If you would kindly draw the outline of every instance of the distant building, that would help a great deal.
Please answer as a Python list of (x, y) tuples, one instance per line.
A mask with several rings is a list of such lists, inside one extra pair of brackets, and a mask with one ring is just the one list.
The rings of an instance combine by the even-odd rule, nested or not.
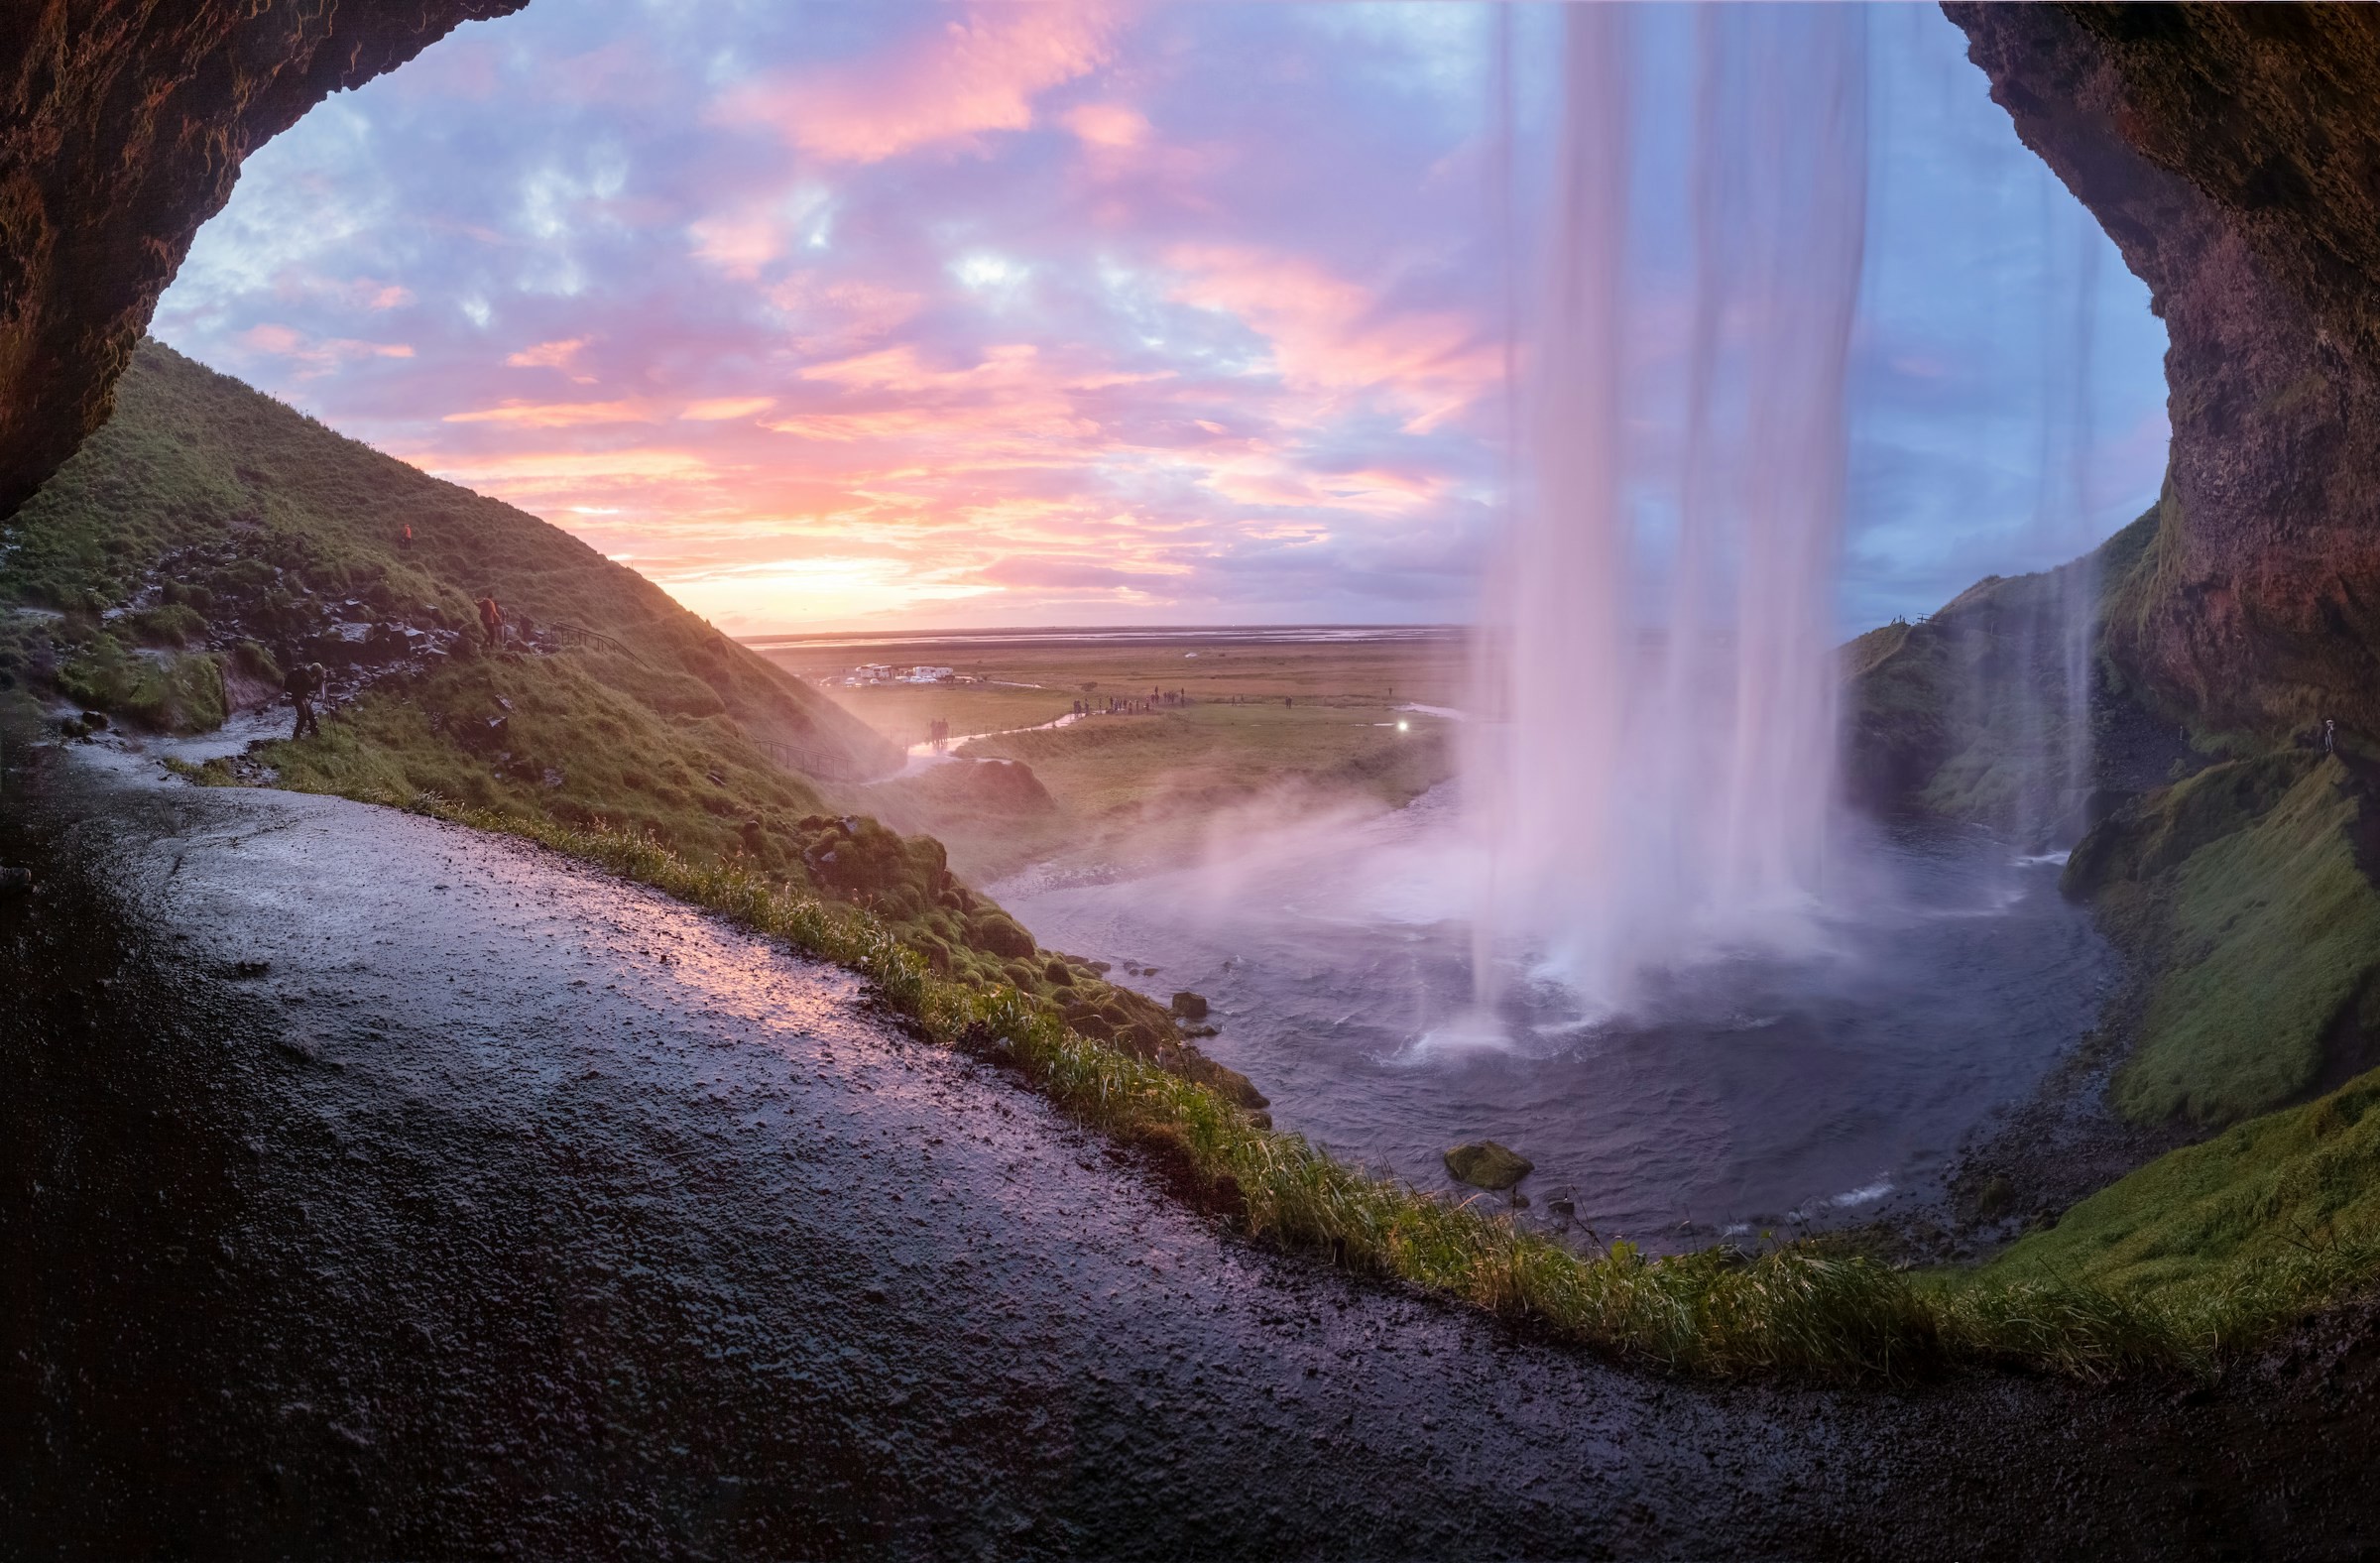
[(947, 680), (953, 676), (954, 668), (947, 666), (921, 665), (911, 668), (906, 676), (906, 681), (923, 684)]

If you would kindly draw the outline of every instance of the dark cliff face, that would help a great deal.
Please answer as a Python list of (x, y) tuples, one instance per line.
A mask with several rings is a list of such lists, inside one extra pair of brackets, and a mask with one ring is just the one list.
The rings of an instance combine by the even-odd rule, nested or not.
[(0, 517), (14, 511), (108, 416), (113, 386), (198, 227), (225, 204), (244, 157), (333, 90), (355, 86), (410, 59), (464, 20), (509, 13), (527, 0), (7, 0), (0, 13)]
[(2110, 585), (2106, 651), (2166, 713), (2220, 730), (2273, 735), (2323, 714), (2380, 734), (2380, 8), (2359, 6), (1995, 5), (1945, 3), (2023, 138), (2100, 219), (2168, 324), (2173, 454), (2156, 540), (2128, 579)]

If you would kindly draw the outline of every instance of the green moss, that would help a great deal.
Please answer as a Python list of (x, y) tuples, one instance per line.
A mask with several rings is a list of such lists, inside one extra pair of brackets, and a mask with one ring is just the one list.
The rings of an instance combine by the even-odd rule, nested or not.
[(57, 690), (88, 709), (108, 712), (154, 731), (177, 733), (204, 732), (220, 726), (228, 713), (221, 662), (211, 655), (184, 655), (127, 648), (112, 635), (101, 633), (75, 646), (54, 674)]
[(1442, 1159), (1449, 1173), (1461, 1182), (1489, 1191), (1509, 1190), (1534, 1170), (1532, 1162), (1498, 1142), (1484, 1141), (1456, 1145), (1443, 1153)]
[(1971, 1285), (2049, 1278), (2123, 1291), (2145, 1303), (2186, 1303), (2253, 1288), (2261, 1271), (2299, 1271), (2297, 1285), (2324, 1273), (2346, 1286), (2369, 1276), (2380, 1254), (2380, 1073), (2368, 1074), (2318, 1100), (2242, 1124), (2207, 1142), (2171, 1152), (2069, 1210), (2054, 1229), (2029, 1235), (1975, 1274)]
[(2228, 1123), (2302, 1097), (2320, 1079), (2325, 1038), (2380, 964), (2380, 897), (2356, 864), (2351, 833), (2362, 807), (2334, 758), (2313, 767), (2251, 827), (2230, 832), (2190, 855), (2170, 878), (2171, 919), (2165, 970), (2152, 991), (2138, 1044), (2115, 1083), (2115, 1103), (2136, 1122), (2181, 1115), (2202, 1123)]
[[(2206, 846), (2255, 825), (2321, 764), (2313, 751), (2284, 750), (2246, 761), (2222, 763), (2139, 799), (2077, 844), (2064, 874), (2063, 889), (2070, 898), (2084, 900), (2146, 894), (2157, 880)], [(2128, 909), (2120, 901), (2113, 908), (2120, 916)]]

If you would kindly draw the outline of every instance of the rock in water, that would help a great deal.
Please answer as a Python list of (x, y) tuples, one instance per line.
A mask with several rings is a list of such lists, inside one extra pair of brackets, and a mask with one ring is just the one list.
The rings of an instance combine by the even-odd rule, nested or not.
[(1202, 996), (1192, 991), (1178, 991), (1171, 996), (1171, 1009), (1174, 1015), (1188, 1022), (1202, 1022), (1208, 1018), (1210, 1011), (1209, 1002)]
[(1460, 1181), (1486, 1190), (1498, 1191), (1510, 1189), (1533, 1170), (1533, 1163), (1501, 1143), (1490, 1140), (1457, 1145), (1444, 1153), (1444, 1162), (1450, 1174)]

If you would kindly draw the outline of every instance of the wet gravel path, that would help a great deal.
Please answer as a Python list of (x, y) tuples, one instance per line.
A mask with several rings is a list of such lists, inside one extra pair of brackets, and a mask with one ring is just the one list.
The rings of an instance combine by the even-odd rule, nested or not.
[(1040, 1556), (2355, 1555), (2378, 1371), (2367, 1325), (2343, 1321), (2272, 1370), (2261, 1398), (2100, 1392), (1985, 1376), (1907, 1394), (1680, 1386), (1517, 1340), (1478, 1317), (1255, 1251), (1166, 1200), (1141, 1174), (1002, 1075), (903, 1036), (843, 973), (795, 959), (675, 903), (505, 841), (336, 800), (133, 783), (53, 760), (0, 821), (0, 861), (34, 863), (45, 893), (0, 903), (0, 1547), (7, 1555)]

